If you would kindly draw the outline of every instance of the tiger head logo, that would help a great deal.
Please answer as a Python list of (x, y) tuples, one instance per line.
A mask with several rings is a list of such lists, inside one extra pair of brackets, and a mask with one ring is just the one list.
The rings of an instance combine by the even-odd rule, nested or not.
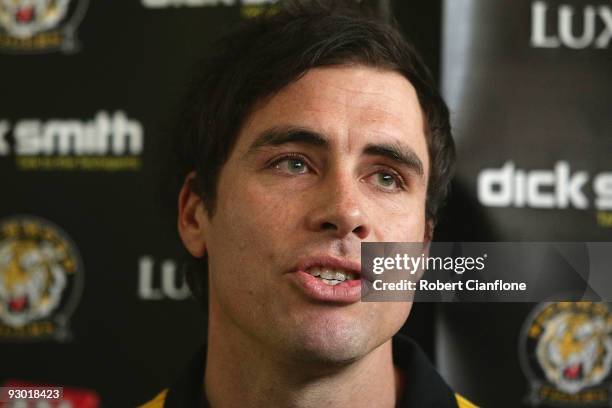
[(76, 245), (61, 228), (47, 220), (34, 216), (25, 215), (10, 217), (0, 220), (0, 341), (40, 341), (51, 338), (60, 341), (69, 341), (72, 337), (68, 321), (78, 305), (83, 288), (83, 274), (81, 258)]
[(39, 33), (56, 27), (67, 15), (69, 6), (70, 0), (0, 0), (0, 24), (7, 33), (17, 38), (26, 38), (31, 37)]
[(31, 321), (46, 317), (59, 305), (62, 293), (66, 286), (66, 272), (60, 262), (65, 255), (59, 250), (46, 243), (40, 244), (32, 240), (8, 240), (0, 245), (0, 317), (5, 324), (15, 327), (20, 327)]
[(568, 310), (559, 313), (546, 322), (542, 333), (538, 340), (535, 352), (538, 361), (548, 380), (560, 390), (570, 394), (574, 394), (588, 387), (600, 384), (609, 375), (612, 362), (612, 322), (604, 316), (592, 314), (575, 310)]

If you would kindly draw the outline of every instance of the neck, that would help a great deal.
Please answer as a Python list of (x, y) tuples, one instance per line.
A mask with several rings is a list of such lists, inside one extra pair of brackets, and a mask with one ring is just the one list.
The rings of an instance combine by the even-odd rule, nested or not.
[(212, 408), (219, 408), (240, 406), (259, 407), (279, 406), (296, 408), (328, 406), (341, 407), (394, 407), (399, 394), (400, 384), (399, 373), (393, 368), (391, 340), (384, 343), (363, 357), (347, 363), (337, 364), (310, 362), (289, 356), (284, 358), (268, 348), (263, 344), (243, 333), (237, 326), (225, 319), (219, 318), (220, 310), (211, 304), (208, 337), (207, 363), (205, 370), (205, 389), (207, 398)]

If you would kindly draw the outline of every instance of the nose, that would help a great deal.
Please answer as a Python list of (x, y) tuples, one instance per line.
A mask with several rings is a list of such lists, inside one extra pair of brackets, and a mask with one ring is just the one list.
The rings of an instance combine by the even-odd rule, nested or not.
[(364, 210), (365, 204), (364, 197), (360, 197), (358, 180), (341, 180), (339, 176), (329, 177), (315, 193), (316, 195), (314, 208), (307, 214), (307, 227), (311, 230), (317, 232), (328, 232), (337, 238), (344, 238), (352, 234), (360, 240), (364, 240), (370, 235), (371, 227), (367, 214)]

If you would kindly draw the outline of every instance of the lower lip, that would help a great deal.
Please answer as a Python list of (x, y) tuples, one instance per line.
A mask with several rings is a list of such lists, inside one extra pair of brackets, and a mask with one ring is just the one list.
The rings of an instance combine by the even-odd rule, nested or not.
[(332, 286), (324, 283), (322, 279), (315, 277), (304, 271), (299, 271), (287, 274), (295, 282), (298, 287), (305, 295), (314, 300), (339, 303), (354, 303), (359, 301), (361, 297), (361, 280), (359, 279), (345, 281)]

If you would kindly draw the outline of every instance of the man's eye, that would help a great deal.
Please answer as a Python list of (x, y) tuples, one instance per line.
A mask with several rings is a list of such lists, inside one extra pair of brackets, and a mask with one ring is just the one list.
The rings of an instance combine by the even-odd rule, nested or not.
[(404, 187), (402, 183), (398, 176), (392, 173), (388, 172), (381, 172), (383, 171), (372, 174), (369, 178), (370, 182), (374, 183), (377, 187), (383, 190), (392, 192), (395, 191), (400, 190)]
[(273, 168), (286, 173), (294, 175), (308, 173), (310, 170), (304, 159), (297, 157), (287, 157), (278, 160), (273, 164)]

